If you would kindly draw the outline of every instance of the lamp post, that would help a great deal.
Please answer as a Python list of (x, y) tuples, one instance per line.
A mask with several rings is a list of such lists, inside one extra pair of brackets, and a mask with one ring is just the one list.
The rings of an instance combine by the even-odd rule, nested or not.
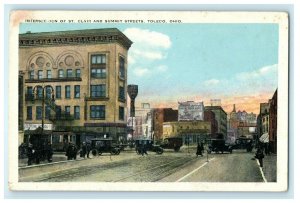
[[(34, 96), (35, 94), (36, 96), (36, 98), (42, 100), (42, 131), (41, 135), (43, 136), (44, 132), (44, 118), (45, 104), (45, 100), (48, 99), (50, 100), (49, 96), (50, 98), (51, 96), (51, 101), (54, 102), (54, 90), (52, 86), (48, 85), (44, 86), (38, 85), (34, 87), (32, 92)], [(38, 139), (38, 145), (40, 145), (40, 136)], [(49, 88), (51, 92), (47, 92), (47, 88)], [(46, 96), (45, 98), (45, 94), (46, 92)]]

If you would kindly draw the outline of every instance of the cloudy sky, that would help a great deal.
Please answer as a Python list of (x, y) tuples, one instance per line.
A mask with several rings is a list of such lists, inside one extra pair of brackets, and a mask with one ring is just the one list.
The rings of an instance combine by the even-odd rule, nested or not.
[(228, 112), (232, 110), (232, 105), (236, 104), (237, 109), (257, 113), (259, 109), (259, 103), (269, 101), (277, 87), (278, 39), (278, 26), (274, 24), (109, 24), (72, 24), (22, 24), (20, 28), (21, 34), (27, 31), (40, 32), (87, 29), (115, 27), (122, 31), (129, 38), (134, 42), (129, 50), (128, 63), (128, 84), (139, 84), (139, 94), (137, 98), (137, 106), (142, 102), (149, 102), (152, 107), (170, 107), (177, 108), (178, 101), (192, 100), (197, 101), (204, 101), (204, 105), (210, 105), (210, 99), (221, 99), (223, 108)]

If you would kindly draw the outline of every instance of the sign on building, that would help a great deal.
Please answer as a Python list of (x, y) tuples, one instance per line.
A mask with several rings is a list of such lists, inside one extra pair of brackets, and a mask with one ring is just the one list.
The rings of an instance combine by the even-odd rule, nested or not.
[(127, 124), (128, 127), (133, 127), (134, 130), (136, 126), (136, 118), (134, 117), (128, 117)]
[(204, 106), (203, 102), (197, 102), (189, 101), (187, 102), (179, 102), (178, 113), (178, 121), (190, 121), (195, 120), (200, 121), (204, 120)]
[[(24, 126), (24, 130), (36, 130), (38, 127), (42, 127), (42, 124), (31, 124), (25, 123)], [(51, 124), (44, 124), (44, 130), (53, 130), (53, 125)]]

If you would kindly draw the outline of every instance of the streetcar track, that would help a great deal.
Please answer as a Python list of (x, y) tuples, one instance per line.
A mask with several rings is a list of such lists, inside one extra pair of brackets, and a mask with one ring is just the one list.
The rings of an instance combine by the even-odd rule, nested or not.
[[(187, 157), (182, 157), (184, 158), (177, 159), (172, 161), (165, 164), (160, 165), (155, 167), (149, 168), (146, 169), (141, 171), (137, 172), (134, 173), (129, 176), (124, 177), (116, 180), (111, 181), (114, 182), (118, 182), (123, 181), (127, 179), (129, 179), (136, 176), (142, 176), (140, 175), (146, 172), (155, 173), (161, 172), (165, 172), (167, 168), (168, 170), (170, 169), (166, 167), (164, 168), (162, 167), (166, 166), (170, 166), (174, 167), (174, 165), (169, 165), (175, 162), (179, 162), (179, 165), (174, 168), (172, 168), (173, 170), (180, 166), (181, 166), (195, 159), (195, 157), (190, 159), (191, 160), (186, 161)], [(160, 179), (160, 177), (158, 177), (153, 181), (152, 179), (152, 182), (154, 182)], [(159, 171), (154, 169), (160, 169), (160, 171)], [(185, 160), (184, 162), (180, 162), (183, 160)], [(145, 177), (142, 178), (145, 180)], [(161, 174), (163, 173), (158, 173)], [(143, 181), (146, 182), (148, 181)], [(149, 173), (148, 174), (149, 176)]]

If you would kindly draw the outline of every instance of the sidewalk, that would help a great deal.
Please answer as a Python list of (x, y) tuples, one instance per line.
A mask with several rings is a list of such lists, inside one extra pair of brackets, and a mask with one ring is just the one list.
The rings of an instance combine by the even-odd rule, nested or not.
[[(54, 153), (52, 158), (52, 162), (66, 161), (67, 160), (67, 156), (66, 158), (65, 153), (60, 153), (60, 152), (58, 153)], [(28, 166), (27, 165), (28, 158), (23, 158), (25, 159), (20, 159), (18, 160), (19, 166), (20, 167)], [(40, 164), (45, 164), (49, 162), (46, 159), (45, 161), (41, 161)], [(81, 157), (79, 156), (77, 156), (77, 159)], [(32, 163), (32, 165), (37, 165), (34, 163)]]
[(263, 171), (266, 178), (268, 182), (276, 182), (277, 180), (277, 155), (275, 154), (271, 154), (269, 155), (265, 155), (264, 159), (263, 160)]

